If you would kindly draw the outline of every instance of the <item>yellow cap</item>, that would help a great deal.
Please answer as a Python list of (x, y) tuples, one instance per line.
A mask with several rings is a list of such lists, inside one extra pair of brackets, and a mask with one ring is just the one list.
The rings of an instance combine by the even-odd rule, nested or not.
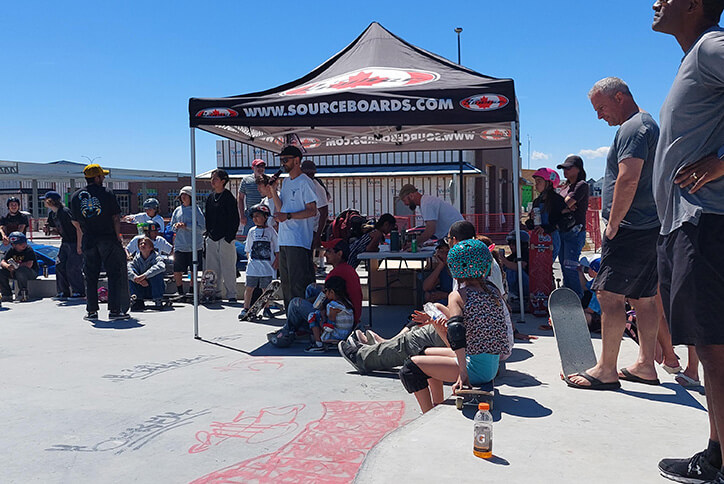
[(110, 172), (104, 169), (98, 164), (89, 164), (84, 168), (83, 173), (86, 178), (93, 178), (97, 176), (104, 175), (108, 175)]

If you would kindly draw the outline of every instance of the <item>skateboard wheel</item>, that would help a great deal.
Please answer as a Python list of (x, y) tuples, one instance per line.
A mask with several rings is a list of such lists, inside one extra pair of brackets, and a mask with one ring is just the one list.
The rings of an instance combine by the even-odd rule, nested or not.
[(456, 397), (455, 401), (455, 405), (458, 410), (462, 410), (464, 402), (464, 401), (463, 397)]

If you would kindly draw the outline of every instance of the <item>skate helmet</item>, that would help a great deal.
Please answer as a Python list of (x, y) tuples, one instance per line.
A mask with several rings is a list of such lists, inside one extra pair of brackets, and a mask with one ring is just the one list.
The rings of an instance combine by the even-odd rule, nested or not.
[(492, 256), (487, 246), (484, 242), (474, 239), (468, 239), (460, 242), (450, 249), (448, 256), (448, 267), (452, 277), (458, 279), (471, 279), (484, 278), (489, 274), (492, 262)]
[(295, 338), (295, 334), (291, 332), (285, 328), (280, 329), (280, 330), (267, 334), (267, 339), (273, 346), (281, 348), (288, 347), (294, 342)]
[(158, 210), (159, 208), (159, 201), (155, 198), (149, 198), (144, 201), (143, 205), (143, 209), (145, 210), (150, 209)]
[[(530, 241), (530, 236), (526, 230), (520, 230), (521, 240), (521, 244), (529, 243)], [(516, 234), (515, 230), (513, 230), (506, 236), (506, 240), (510, 246), (511, 243), (513, 243), (516, 241)]]
[(16, 231), (9, 234), (8, 238), (11, 244), (16, 245), (14, 244), (19, 244), (26, 243), (27, 241), (26, 235), (21, 232), (17, 231)]
[(553, 188), (558, 188), (560, 181), (560, 177), (556, 171), (552, 169), (548, 168), (540, 168), (534, 172), (532, 176), (535, 177), (539, 177), (543, 179), (552, 183)]
[(259, 213), (266, 216), (268, 218), (271, 214), (270, 210), (268, 206), (262, 203), (260, 203), (255, 205), (250, 208), (250, 213), (252, 216), (256, 213)]
[(19, 198), (14, 196), (12, 196), (8, 198), (7, 202), (7, 206), (9, 209), (10, 203), (14, 202), (18, 204), (20, 206), (21, 203)]

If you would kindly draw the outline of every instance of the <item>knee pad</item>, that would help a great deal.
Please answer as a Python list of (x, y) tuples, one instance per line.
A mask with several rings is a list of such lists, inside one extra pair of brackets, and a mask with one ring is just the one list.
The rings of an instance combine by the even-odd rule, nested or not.
[(409, 357), (399, 371), (399, 377), (405, 389), (411, 394), (428, 387), (428, 377)]
[(466, 347), (466, 332), (462, 316), (454, 316), (448, 321), (447, 328), (447, 338), (451, 349), (455, 350)]

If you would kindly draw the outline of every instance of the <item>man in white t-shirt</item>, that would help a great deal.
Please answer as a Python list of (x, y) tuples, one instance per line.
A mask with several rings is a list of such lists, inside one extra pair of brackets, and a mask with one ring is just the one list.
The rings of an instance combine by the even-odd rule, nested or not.
[(404, 184), (399, 193), (399, 199), (413, 211), (419, 206), (421, 214), (425, 223), (425, 230), (416, 238), (419, 246), (434, 236), (438, 239), (445, 237), (453, 223), (464, 219), (459, 211), (450, 204), (441, 199), (428, 195), (422, 195), (413, 184)]
[(278, 179), (272, 186), (274, 202), (278, 209), (273, 217), (279, 224), (278, 230), (280, 254), (279, 273), (286, 308), (293, 297), (304, 297), (306, 286), (315, 281), (311, 250), (314, 233), (314, 218), (317, 214), (317, 196), (313, 181), (302, 172), (301, 167), (302, 150), (294, 146), (286, 146), (279, 155), (282, 167), (290, 176), (283, 181), (281, 189), (277, 194)]

